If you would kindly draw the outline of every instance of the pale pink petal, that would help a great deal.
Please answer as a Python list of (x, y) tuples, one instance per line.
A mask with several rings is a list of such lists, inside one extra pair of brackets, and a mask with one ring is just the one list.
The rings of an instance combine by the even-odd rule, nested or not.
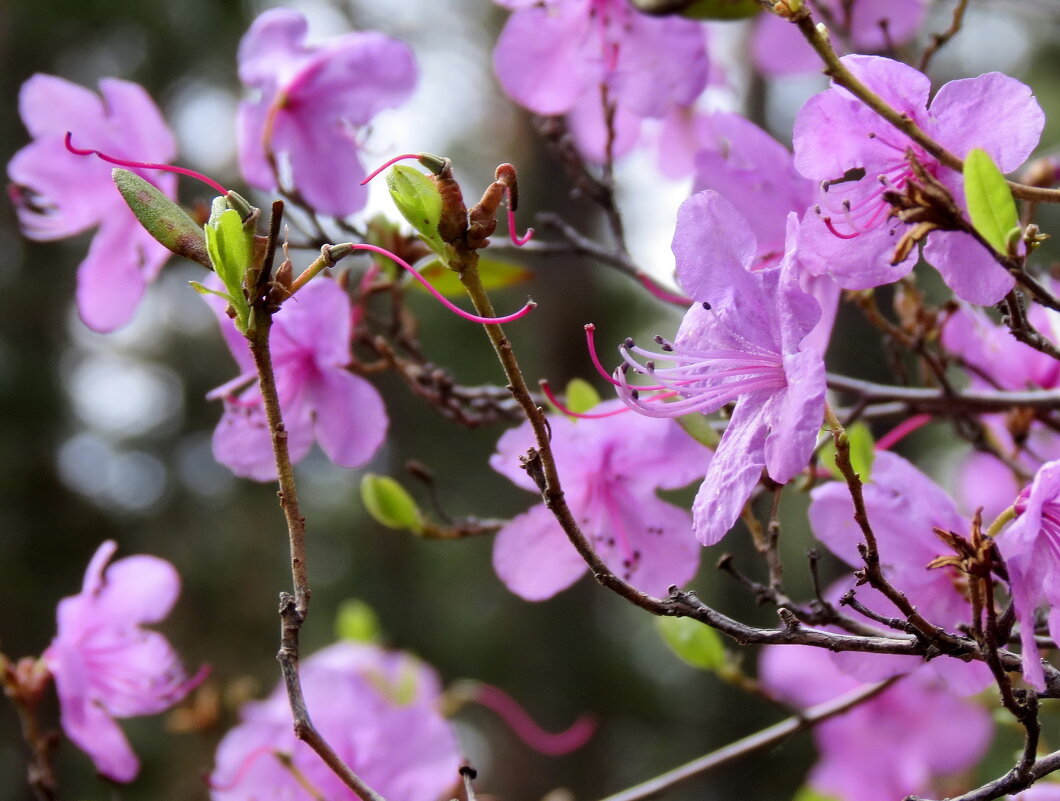
[(313, 406), (316, 439), (333, 464), (354, 469), (368, 462), (376, 453), (385, 439), (388, 423), (385, 407), (377, 390), (366, 380), (341, 369), (334, 368), (321, 371), (319, 378), (310, 385), (308, 402)]
[(87, 257), (78, 268), (77, 303), (82, 319), (88, 327), (96, 331), (109, 332), (121, 327), (130, 321), (146, 288), (145, 267), (154, 270), (154, 264), (165, 259), (169, 253), (152, 239), (131, 217), (102, 225), (94, 238)]
[(544, 600), (567, 588), (586, 572), (586, 565), (549, 510), (541, 504), (512, 519), (501, 529), (494, 542), (493, 565), (498, 576), (512, 592), (530, 601)]
[(989, 250), (966, 233), (958, 231), (936, 231), (931, 233), (923, 249), (924, 258), (941, 274), (946, 283), (960, 299), (979, 305), (992, 305), (1002, 300), (1015, 284), (1015, 279), (994, 259)]
[(74, 131), (81, 138), (93, 138), (97, 135), (104, 136), (108, 134), (104, 121), (104, 109), (99, 97), (92, 91), (57, 76), (39, 73), (34, 75), (21, 86), (19, 97), (19, 113), (31, 136), (35, 138), (41, 138), (53, 135), (63, 136), (67, 130)]
[(766, 404), (762, 413), (768, 431), (764, 444), (764, 457), (768, 475), (777, 483), (786, 483), (805, 468), (813, 451), (817, 436), (824, 414), (824, 397), (826, 389), (824, 365), (820, 353), (811, 349), (784, 356), (784, 368), (789, 386), (786, 391), (775, 393)]
[[(105, 79), (100, 82), (100, 89), (108, 114), (108, 122), (118, 131), (122, 133), (122, 154), (138, 161), (167, 163), (176, 156), (176, 142), (157, 106), (145, 90), (137, 84), (117, 79)], [(83, 141), (80, 135), (77, 141)]]
[(767, 431), (761, 420), (763, 404), (767, 398), (761, 392), (743, 397), (738, 401), (725, 433), (721, 439), (693, 505), (694, 528), (699, 541), (706, 546), (715, 545), (732, 528), (762, 475), (765, 464), (764, 448)]
[(56, 673), (56, 680), (61, 706), (61, 723), (64, 731), (71, 741), (91, 758), (99, 773), (116, 782), (131, 782), (139, 772), (139, 761), (119, 725), (99, 704), (81, 694), (69, 695), (64, 694), (63, 679)]
[(171, 563), (153, 556), (140, 555), (123, 558), (111, 564), (104, 573), (104, 585), (97, 598), (102, 613), (136, 624), (160, 622), (168, 615), (180, 594), (180, 577)]
[(367, 188), (359, 184), (366, 174), (353, 133), (340, 119), (306, 119), (299, 115), (284, 111), (277, 114), (274, 133), (271, 143), (273, 152), (290, 164), (291, 182), (310, 205), (319, 213), (342, 217), (351, 215), (361, 210), (367, 199)]
[(758, 14), (751, 43), (751, 51), (755, 66), (767, 77), (774, 77), (822, 70), (821, 61), (794, 24), (774, 14)]

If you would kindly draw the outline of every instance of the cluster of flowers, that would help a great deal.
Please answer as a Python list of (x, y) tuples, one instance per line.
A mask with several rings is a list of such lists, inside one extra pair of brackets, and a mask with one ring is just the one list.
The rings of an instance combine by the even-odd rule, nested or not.
[[(635, 587), (657, 595), (694, 577), (701, 547), (716, 544), (730, 531), (765, 475), (780, 486), (807, 470), (822, 426), (826, 389), (824, 359), (842, 289), (865, 289), (895, 282), (911, 272), (921, 252), (963, 304), (945, 325), (944, 346), (972, 369), (973, 381), (1010, 389), (1058, 386), (1057, 362), (1015, 341), (970, 304), (995, 304), (1013, 289), (1013, 277), (965, 231), (933, 230), (920, 249), (898, 246), (912, 236), (911, 225), (891, 213), (891, 200), (926, 174), (963, 204), (963, 178), (837, 85), (809, 99), (796, 119), (792, 153), (742, 116), (695, 108), (712, 75), (702, 25), (684, 18), (647, 18), (622, 0), (496, 0), (513, 11), (497, 45), (494, 67), (507, 94), (537, 114), (566, 116), (578, 147), (590, 161), (617, 157), (639, 144), (643, 120), (660, 120), (665, 153), (693, 168), (696, 192), (680, 208), (673, 240), (678, 282), (693, 302), (672, 341), (657, 337), (658, 352), (626, 340), (611, 381), (619, 397), (584, 414), (550, 416), (555, 456), (571, 509), (603, 560)], [(315, 212), (340, 217), (355, 214), (366, 202), (355, 133), (381, 109), (402, 104), (414, 89), (417, 71), (407, 46), (374, 33), (347, 34), (310, 47), (301, 15), (273, 9), (254, 22), (240, 46), (240, 78), (256, 95), (241, 106), (238, 124), (242, 175), (255, 188), (294, 190)], [(140, 229), (111, 184), (109, 168), (76, 159), (63, 143), (72, 128), (80, 142), (128, 159), (170, 162), (175, 145), (156, 107), (140, 88), (117, 79), (101, 82), (101, 97), (51, 76), (36, 76), (23, 86), (20, 112), (34, 140), (10, 162), (11, 195), (28, 236), (53, 240), (99, 226), (79, 273), (78, 304), (87, 325), (106, 332), (126, 323), (166, 254)], [(760, 671), (766, 688), (796, 705), (812, 705), (861, 682), (899, 675), (910, 676), (849, 716), (820, 726), (816, 734), (822, 756), (810, 780), (817, 789), (851, 801), (873, 801), (925, 790), (939, 776), (963, 771), (982, 757), (991, 737), (990, 715), (967, 699), (992, 680), (982, 663), (844, 654), (795, 647), (766, 650)], [(165, 639), (140, 627), (165, 617), (178, 592), (172, 567), (148, 556), (121, 560), (103, 571), (115, 548), (108, 543), (90, 564), (82, 594), (60, 605), (59, 635), (43, 657), (60, 691), (64, 728), (108, 777), (124, 781), (136, 774), (136, 760), (112, 718), (158, 712), (183, 697), (202, 677), (187, 678)], [(326, 699), (322, 731), (333, 726), (341, 754), (388, 799), (430, 798), (451, 784), (459, 758), (452, 732), (437, 712), (438, 678), (407, 657), (342, 644), (307, 661), (303, 677), (309, 698)], [(276, 318), (271, 344), (293, 460), (303, 458), (315, 440), (334, 463), (352, 468), (370, 460), (385, 438), (386, 412), (375, 388), (348, 370), (356, 315), (344, 290), (332, 280), (310, 282)], [(969, 497), (997, 515), (1009, 508), (1012, 520), (997, 536), (1022, 641), (1025, 680), (1033, 687), (1045, 686), (1035, 635), (1038, 607), (1060, 603), (1060, 440), (1037, 423), (1016, 442), (1002, 419), (985, 419), (991, 434), (1034, 480), (1022, 488), (1004, 463), (981, 456), (968, 467)], [(911, 67), (879, 56), (849, 55), (842, 62), (856, 78), (958, 158), (982, 148), (1004, 173), (1018, 169), (1038, 144), (1045, 118), (1029, 87), (999, 72), (948, 83), (932, 96), (929, 78)], [(945, 491), (906, 460), (881, 449), (864, 496), (887, 576), (927, 618), (951, 631), (971, 620), (971, 607), (951, 568), (926, 569), (941, 549), (935, 531), (966, 532), (972, 525)], [(301, 775), (331, 798), (346, 792), (291, 736), (281, 690), (246, 711), (244, 724), (221, 743), (213, 783), (216, 799), (256, 797), (258, 787), (298, 789), (290, 770), (268, 754), (290, 752)], [(510, 589), (528, 600), (546, 599), (575, 582), (587, 567), (543, 504), (511, 520), (495, 538), (494, 568)], [(241, 376), (214, 392), (227, 404), (213, 441), (217, 458), (239, 475), (263, 481), (276, 477), (267, 431), (247, 342), (214, 304)], [(915, 35), (923, 2), (815, 2), (818, 11), (846, 19), (854, 44), (871, 49)], [(813, 491), (809, 517), (817, 540), (853, 568), (862, 564), (848, 487), (830, 482)], [(755, 53), (767, 74), (790, 71), (802, 63), (788, 24), (765, 17), (757, 28)], [(522, 488), (536, 489), (517, 459), (534, 443), (526, 424), (503, 435), (491, 465)], [(725, 431), (713, 452), (691, 438), (675, 420), (731, 407)], [(655, 495), (702, 479), (691, 514)], [(890, 752), (880, 751), (881, 725), (906, 731)], [(173, 177), (142, 171), (168, 197), (176, 195)], [(888, 615), (886, 599), (859, 587), (864, 605)], [(1060, 614), (1047, 617), (1052, 638), (1060, 637)], [(404, 741), (417, 759), (390, 747)], [(1054, 315), (1034, 320), (1051, 331)]]

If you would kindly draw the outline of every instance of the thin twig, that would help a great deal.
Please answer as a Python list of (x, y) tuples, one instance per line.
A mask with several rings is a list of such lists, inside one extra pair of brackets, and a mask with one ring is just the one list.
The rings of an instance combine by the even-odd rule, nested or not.
[(953, 12), (950, 26), (944, 32), (933, 34), (930, 42), (923, 52), (917, 68), (920, 72), (925, 72), (935, 54), (944, 46), (960, 31), (963, 21), (963, 17), (968, 4), (968, 0), (958, 0)]
[(285, 592), (280, 595), (281, 645), (277, 655), (293, 716), (295, 734), (319, 755), (333, 772), (364, 801), (385, 801), (349, 768), (313, 725), (305, 701), (298, 670), (300, 629), (306, 619), (311, 595), (306, 566), (305, 541), (305, 519), (300, 510), (294, 474), (287, 443), (288, 433), (284, 425), (269, 343), (274, 307), (268, 299), (268, 287), (272, 272), (272, 257), (279, 234), (283, 210), (282, 200), (273, 204), (268, 250), (251, 291), (252, 325), (246, 333), (259, 378), (259, 385), (272, 442), (277, 468), (280, 503), (287, 525), (294, 595)]
[(858, 688), (837, 698), (810, 708), (800, 715), (790, 717), (783, 721), (732, 743), (654, 778), (623, 791), (607, 797), (601, 801), (639, 801), (654, 795), (700, 773), (719, 767), (763, 748), (773, 746), (795, 733), (815, 726), (831, 718), (839, 715), (871, 699), (893, 684), (898, 679), (892, 678), (887, 680)]

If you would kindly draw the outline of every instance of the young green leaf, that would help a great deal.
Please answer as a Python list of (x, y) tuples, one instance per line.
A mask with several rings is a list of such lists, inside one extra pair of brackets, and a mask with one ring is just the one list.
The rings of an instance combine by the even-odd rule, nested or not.
[(745, 18), (756, 14), (763, 9), (758, 0), (697, 0), (681, 12), (682, 16), (694, 19), (729, 20)]
[(832, 796), (825, 795), (807, 785), (803, 785), (796, 793), (792, 801), (838, 801), (840, 800)]
[(723, 670), (727, 665), (726, 653), (719, 634), (714, 630), (690, 618), (666, 617), (655, 618), (656, 627), (664, 641), (679, 658), (694, 667), (705, 670), (716, 671)]
[(402, 215), (413, 227), (424, 241), (439, 255), (445, 255), (445, 246), (438, 232), (438, 227), (441, 216), (442, 199), (437, 187), (431, 179), (412, 167), (404, 165), (396, 165), (386, 174), (386, 182), (396, 207)]
[(236, 314), (236, 324), (240, 331), (246, 332), (249, 323), (250, 309), (243, 289), (244, 277), (252, 262), (254, 251), (254, 231), (245, 227), (239, 212), (229, 207), (225, 197), (215, 198), (210, 219), (205, 228), (207, 248), (214, 270), (224, 285), (229, 299)]
[(368, 473), (363, 477), (360, 488), (363, 502), (370, 515), (382, 525), (392, 529), (407, 530), (417, 533), (423, 529), (423, 517), (415, 501), (401, 485), (392, 478)]
[(990, 156), (983, 150), (974, 147), (966, 156), (963, 170), (965, 191), (968, 214), (974, 228), (994, 249), (1003, 255), (1007, 255), (1011, 233), (1019, 224), (1018, 215), (1011, 191), (1004, 177)]
[(377, 616), (371, 606), (361, 600), (353, 599), (348, 599), (341, 602), (336, 616), (335, 631), (338, 638), (345, 641), (372, 643), (380, 639), (381, 627)]
[(711, 423), (708, 417), (699, 413), (691, 413), (679, 417), (675, 420), (687, 434), (700, 443), (714, 450), (722, 439)]
[[(534, 275), (531, 271), (520, 265), (496, 259), (480, 257), (478, 263), (479, 276), (484, 288), (488, 291), (509, 287), (529, 280)], [(446, 297), (462, 297), (466, 292), (456, 273), (444, 265), (441, 260), (433, 259), (418, 270), (428, 282)], [(408, 284), (411, 289), (423, 292), (427, 291), (419, 282), (413, 281)]]
[[(863, 482), (868, 482), (871, 477), (871, 470), (875, 455), (875, 442), (870, 430), (864, 423), (856, 423), (846, 428), (846, 435), (849, 443), (851, 465)], [(819, 463), (828, 470), (838, 480), (843, 480), (843, 476), (836, 463), (836, 449), (833, 439), (828, 439), (819, 451)]]
[(182, 209), (153, 185), (138, 175), (128, 170), (117, 168), (112, 171), (112, 178), (120, 193), (138, 220), (148, 233), (173, 253), (198, 262), (209, 269), (211, 264), (202, 230)]
[(565, 393), (565, 402), (568, 409), (576, 413), (582, 413), (587, 412), (599, 404), (602, 400), (593, 386), (583, 379), (579, 378), (572, 378), (567, 385)]

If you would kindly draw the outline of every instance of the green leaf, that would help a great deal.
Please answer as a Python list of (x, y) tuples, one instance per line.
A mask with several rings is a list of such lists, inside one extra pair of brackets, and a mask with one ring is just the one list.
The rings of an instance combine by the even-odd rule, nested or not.
[[(852, 467), (864, 483), (871, 481), (871, 470), (875, 455), (875, 443), (870, 430), (865, 424), (860, 422), (846, 428), (846, 434), (850, 449), (850, 459)], [(821, 448), (819, 454), (819, 462), (838, 480), (845, 480), (836, 463), (836, 452), (834, 440), (830, 439)]]
[(753, 16), (763, 9), (757, 0), (698, 0), (681, 12), (682, 16), (694, 19), (729, 20), (740, 19)]
[(339, 639), (348, 641), (370, 643), (376, 642), (380, 639), (381, 627), (377, 616), (371, 606), (361, 600), (353, 599), (347, 599), (341, 603), (337, 612), (335, 624), (336, 635)]
[(823, 794), (807, 785), (803, 785), (796, 793), (792, 801), (840, 801), (836, 797)]
[(721, 438), (711, 423), (710, 419), (701, 413), (692, 413), (676, 418), (676, 421), (687, 434), (697, 441), (709, 448), (716, 449)]
[(589, 411), (601, 402), (601, 398), (592, 385), (583, 379), (579, 378), (572, 378), (567, 385), (565, 393), (565, 400), (567, 408), (571, 411), (577, 413), (583, 413)]
[(217, 197), (214, 202), (210, 220), (205, 227), (207, 249), (215, 271), (227, 290), (229, 300), (236, 312), (236, 324), (240, 331), (246, 332), (249, 322), (249, 306), (243, 290), (245, 274), (252, 263), (254, 250), (254, 231), (245, 227), (239, 212), (229, 207), (225, 197)]
[(727, 665), (726, 653), (719, 634), (713, 629), (691, 618), (661, 617), (655, 619), (655, 624), (663, 640), (679, 658), (694, 667), (705, 670), (716, 671), (723, 670)]
[(1004, 177), (990, 156), (983, 150), (974, 147), (966, 156), (963, 170), (965, 191), (968, 214), (974, 228), (994, 249), (1003, 255), (1008, 255), (1009, 240), (1013, 229), (1019, 226), (1018, 215), (1011, 191)]
[(386, 182), (397, 209), (431, 248), (440, 255), (445, 254), (445, 246), (438, 232), (438, 227), (441, 215), (442, 199), (437, 187), (431, 179), (412, 167), (404, 165), (396, 165), (386, 174)]
[[(478, 263), (479, 276), (486, 291), (509, 287), (529, 280), (534, 275), (531, 271), (520, 265), (500, 260), (480, 257)], [(424, 276), (433, 287), (447, 297), (462, 297), (466, 291), (455, 272), (446, 267), (441, 260), (433, 259), (422, 267), (418, 267), (420, 274)], [(428, 291), (420, 283), (414, 281), (409, 285), (413, 289), (424, 292)]]
[(209, 269), (211, 264), (202, 230), (187, 214), (183, 209), (171, 200), (156, 187), (138, 175), (125, 169), (116, 168), (112, 172), (112, 179), (131, 210), (148, 233), (173, 253), (198, 262)]
[(363, 478), (360, 486), (362, 499), (369, 514), (380, 524), (392, 529), (407, 530), (417, 533), (423, 529), (423, 516), (414, 500), (400, 484), (392, 478), (368, 473)]

